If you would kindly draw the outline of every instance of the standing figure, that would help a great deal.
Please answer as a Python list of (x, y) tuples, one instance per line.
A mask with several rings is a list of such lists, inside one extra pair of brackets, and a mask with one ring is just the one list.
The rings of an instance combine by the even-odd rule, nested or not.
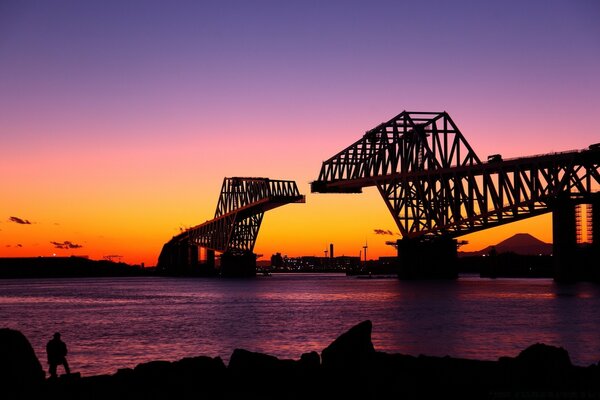
[(70, 375), (70, 369), (68, 363), (66, 359), (67, 351), (67, 347), (65, 343), (60, 339), (61, 335), (57, 331), (52, 338), (47, 344), (46, 348), (49, 367), (50, 378), (57, 378), (57, 365), (63, 365), (66, 373)]

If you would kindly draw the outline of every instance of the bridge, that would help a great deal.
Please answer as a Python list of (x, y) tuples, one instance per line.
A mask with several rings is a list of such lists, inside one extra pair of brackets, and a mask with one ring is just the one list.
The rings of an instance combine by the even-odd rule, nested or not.
[(456, 237), (546, 213), (553, 212), (554, 259), (557, 279), (569, 280), (576, 272), (572, 265), (576, 259), (578, 230), (582, 225), (577, 216), (580, 204), (591, 204), (585, 210), (591, 210), (588, 229), (593, 240), (594, 254), (600, 254), (600, 146), (593, 145), (586, 149), (503, 160), (500, 154), (491, 156), (483, 162), (469, 144), (447, 112), (404, 112), (368, 131), (358, 140), (323, 163), (317, 180), (311, 183), (311, 191), (318, 193), (361, 193), (363, 187), (377, 187), (403, 238), (397, 242), (401, 277), (455, 277)]
[[(289, 203), (305, 203), (305, 196), (300, 194), (295, 182), (287, 180), (274, 180), (266, 178), (255, 178), (234, 177), (224, 178), (214, 217), (213, 219), (188, 229), (175, 236), (163, 246), (157, 266), (159, 272), (171, 274), (187, 274), (210, 275), (215, 273), (215, 252), (222, 252), (220, 269), (221, 275), (240, 276), (250, 276), (255, 274), (256, 256), (253, 252), (261, 223), (265, 212)], [(204, 263), (199, 263), (199, 249), (203, 249), (205, 253)]]

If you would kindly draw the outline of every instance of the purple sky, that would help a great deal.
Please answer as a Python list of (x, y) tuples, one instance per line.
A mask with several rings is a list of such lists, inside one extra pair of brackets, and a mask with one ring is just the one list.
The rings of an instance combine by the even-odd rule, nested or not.
[[(175, 199), (145, 204), (153, 222), (144, 228), (154, 236), (137, 239), (136, 232), (109, 243), (138, 240), (147, 263), (180, 224), (195, 225), (212, 215), (222, 176), (251, 175), (296, 179), (308, 193), (307, 182), (317, 177), (321, 162), (357, 139), (363, 132), (405, 110), (448, 111), (481, 158), (493, 153), (514, 156), (582, 148), (600, 140), (600, 131), (595, 123), (600, 104), (600, 1), (384, 1), (211, 1), (0, 1), (0, 6), (0, 144), (3, 151), (0, 172), (11, 193), (0, 207), (7, 216), (15, 214), (31, 219), (52, 221), (67, 213), (61, 193), (94, 193), (77, 201), (85, 229), (73, 226), (50, 240), (82, 242), (76, 235), (84, 236), (92, 249), (96, 238), (118, 230), (123, 219), (113, 225), (96, 225), (82, 216), (93, 213), (118, 214), (134, 226), (147, 221), (124, 205), (113, 205), (102, 193), (116, 194), (127, 199), (161, 197), (154, 187), (166, 187), (173, 196), (203, 197), (175, 207)], [(357, 224), (353, 240), (336, 221), (322, 221), (322, 234), (303, 239), (305, 253), (317, 252), (334, 237), (349, 236), (342, 246), (358, 249), (373, 229), (396, 229), (381, 200), (370, 196), (358, 209), (377, 209), (377, 215), (359, 214), (374, 226)], [(305, 211), (282, 211), (281, 218), (290, 230), (312, 210), (319, 215), (333, 215), (343, 199), (320, 205), (320, 198), (309, 196)], [(275, 232), (266, 227), (263, 253), (274, 251)], [(120, 251), (105, 244), (96, 253)], [(46, 207), (26, 199), (43, 197)], [(55, 176), (56, 192), (46, 183)], [(0, 240), (14, 234), (3, 228)], [(183, 186), (192, 182), (203, 190)], [(293, 246), (286, 242), (276, 242), (279, 247)], [(38, 232), (36, 242), (46, 241)]]

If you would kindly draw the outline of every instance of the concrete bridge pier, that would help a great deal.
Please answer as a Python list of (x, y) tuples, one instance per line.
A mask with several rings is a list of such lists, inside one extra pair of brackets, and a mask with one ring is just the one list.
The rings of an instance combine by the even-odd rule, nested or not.
[(190, 270), (194, 270), (198, 268), (198, 262), (199, 250), (197, 245), (192, 244), (188, 244), (187, 260), (186, 265)]
[(554, 280), (561, 282), (574, 281), (577, 276), (577, 245), (575, 209), (575, 203), (571, 200), (567, 198), (560, 198), (553, 207), (552, 215), (553, 245)]
[[(196, 253), (195, 257), (196, 263), (191, 270), (191, 274), (197, 276), (212, 276), (216, 275), (215, 260), (215, 251), (211, 249), (201, 248), (196, 245)], [(201, 254), (204, 256), (199, 259), (199, 254)]]
[(177, 243), (173, 252), (174, 256), (174, 261), (171, 266), (174, 272), (178, 274), (186, 274), (198, 267), (198, 247), (185, 241)]
[(596, 263), (600, 255), (600, 195), (596, 195), (591, 202), (592, 209), (591, 210), (592, 215), (591, 222), (592, 245), (593, 259)]
[(221, 256), (221, 263), (220, 270), (221, 276), (232, 277), (251, 277), (256, 276), (256, 254), (250, 251), (226, 251)]
[[(553, 206), (552, 216), (553, 228), (553, 258), (555, 273), (554, 279), (559, 282), (569, 282), (587, 280), (600, 281), (600, 270), (597, 266), (600, 255), (600, 196), (595, 195), (590, 199), (582, 202), (588, 205), (587, 212), (592, 214), (590, 219), (586, 215), (579, 219), (576, 212), (577, 204), (582, 203), (565, 197), (558, 200)], [(587, 236), (586, 243), (578, 243), (577, 234), (579, 223), (579, 230), (583, 229), (583, 218), (586, 218)]]
[(210, 270), (214, 270), (215, 268), (215, 251), (210, 249), (206, 249), (206, 254), (205, 267)]
[(403, 280), (422, 279), (456, 279), (458, 275), (457, 270), (457, 243), (455, 239), (447, 238), (435, 238), (431, 239), (417, 238), (415, 239), (402, 239), (397, 241), (399, 266), (398, 277)]
[(571, 281), (575, 279), (575, 258), (577, 251), (577, 228), (575, 220), (575, 204), (567, 199), (560, 199), (557, 203), (552, 212), (552, 252), (554, 267), (554, 280), (561, 282)]
[[(587, 222), (591, 225), (588, 228), (588, 240), (590, 239), (589, 235), (591, 234), (591, 242), (586, 250), (585, 254), (581, 261), (582, 268), (584, 268), (588, 271), (589, 279), (596, 282), (600, 282), (600, 269), (598, 261), (600, 258), (600, 194), (596, 194), (588, 205), (591, 205), (591, 215)], [(590, 211), (588, 207), (588, 214)]]

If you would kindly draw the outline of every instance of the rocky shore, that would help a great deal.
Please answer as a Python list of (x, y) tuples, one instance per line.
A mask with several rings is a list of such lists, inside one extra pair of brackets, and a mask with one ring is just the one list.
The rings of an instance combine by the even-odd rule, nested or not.
[(374, 349), (371, 339), (372, 323), (365, 320), (340, 336), (319, 354), (315, 352), (304, 353), (299, 360), (279, 359), (270, 355), (235, 349), (227, 366), (221, 359), (202, 356), (186, 358), (174, 362), (156, 361), (140, 364), (132, 369), (121, 369), (111, 375), (84, 377), (74, 374), (54, 380), (48, 379), (27, 338), (18, 331), (0, 328), (0, 399), (229, 399), (338, 399), (349, 398), (372, 399), (418, 399), (441, 398), (479, 399), (600, 399), (600, 366), (596, 364), (586, 367), (573, 366), (566, 350), (542, 344), (535, 344), (522, 351), (517, 357), (502, 357), (496, 361), (483, 361), (445, 357), (413, 356), (380, 352)]

